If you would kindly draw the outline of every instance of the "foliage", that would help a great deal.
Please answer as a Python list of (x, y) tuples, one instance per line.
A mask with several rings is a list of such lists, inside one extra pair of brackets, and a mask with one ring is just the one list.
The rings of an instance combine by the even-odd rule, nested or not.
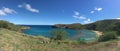
[(66, 51), (71, 49), (67, 46), (63, 44), (57, 45), (57, 42), (50, 42), (50, 39), (45, 37), (37, 36), (32, 36), (21, 33), (14, 31), (13, 31), (6, 29), (1, 29), (0, 32), (0, 43), (1, 41), (0, 46), (0, 50), (7, 51)]
[(110, 19), (108, 20), (104, 20), (98, 21), (93, 23), (87, 24), (84, 25), (85, 29), (94, 30), (102, 31), (103, 32), (112, 31), (116, 31), (119, 36), (120, 34), (120, 20), (114, 19)]
[(84, 29), (95, 30), (96, 28), (96, 24), (92, 23), (90, 24), (86, 24), (84, 25)]
[(115, 31), (109, 31), (111, 32), (106, 32), (101, 36), (99, 37), (98, 41), (106, 41), (114, 39), (118, 38), (117, 37), (117, 35)]
[(83, 25), (79, 23), (69, 24), (60, 24), (54, 25), (59, 28), (64, 28), (77, 29), (85, 29), (92, 30), (96, 30), (104, 32), (111, 31), (116, 31), (119, 36), (120, 34), (120, 20), (116, 19), (110, 19), (106, 20), (103, 20), (97, 21), (93, 23), (85, 24)]
[(14, 25), (14, 24), (7, 21), (1, 20), (0, 21), (0, 28), (3, 28), (15, 31), (19, 31), (21, 28), (21, 26)]
[(66, 37), (67, 33), (65, 30), (54, 30), (52, 31), (53, 37), (53, 39), (58, 40), (62, 40)]
[(81, 44), (86, 44), (86, 40), (82, 38), (81, 38), (77, 40), (79, 41), (78, 42)]
[(52, 27), (59, 28), (63, 28), (76, 29), (83, 29), (83, 25), (79, 23), (75, 23), (71, 24), (57, 24)]
[(76, 23), (68, 25), (68, 28), (75, 29), (82, 29), (83, 27), (83, 25), (78, 23)]
[[(76, 44), (67, 44), (68, 43), (72, 43), (72, 42), (65, 41), (68, 42), (65, 44), (63, 43), (62, 43), (58, 45), (57, 42), (54, 41), (50, 42), (49, 38), (41, 37), (37, 36), (33, 36), (25, 35), (25, 34), (14, 31), (10, 31), (12, 30), (16, 30), (14, 28), (19, 26), (8, 24), (10, 23), (6, 23), (6, 22), (4, 23), (0, 21), (0, 28), (7, 28), (5, 29), (0, 29), (0, 40), (1, 38), (0, 43), (1, 41), (0, 45), (0, 49), (4, 51), (114, 51), (118, 50), (119, 51), (120, 49), (120, 44), (119, 46), (120, 40), (110, 42), (110, 41), (105, 42), (101, 42), (96, 44), (87, 45), (86, 43), (86, 45)], [(102, 35), (103, 37), (107, 37), (108, 36), (109, 38), (113, 38), (113, 40), (115, 36), (116, 38), (115, 32), (111, 31), (112, 32), (107, 32)], [(59, 30), (54, 30), (53, 32), (55, 31), (55, 35), (57, 34), (61, 34), (66, 35), (65, 31), (63, 30), (59, 31)], [(120, 27), (119, 25), (118, 27), (119, 23), (114, 23), (116, 24), (112, 26), (117, 27), (113, 29), (115, 30), (119, 30), (119, 26)], [(80, 39), (80, 44), (82, 41), (82, 43), (85, 41), (81, 40)], [(20, 27), (17, 29), (16, 29), (17, 31)], [(77, 43), (76, 41), (75, 43)]]

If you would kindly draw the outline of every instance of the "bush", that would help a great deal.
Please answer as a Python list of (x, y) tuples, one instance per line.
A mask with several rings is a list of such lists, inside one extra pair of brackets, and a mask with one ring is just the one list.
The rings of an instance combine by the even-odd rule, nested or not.
[(81, 44), (86, 44), (86, 40), (81, 38), (77, 40), (79, 41), (78, 42)]
[(66, 36), (67, 32), (64, 30), (54, 30), (52, 31), (53, 37), (52, 38), (56, 40), (63, 40)]
[(106, 41), (114, 39), (118, 38), (117, 37), (117, 33), (114, 31), (109, 31), (111, 32), (106, 32), (102, 35), (99, 37), (98, 41)]
[(0, 28), (3, 28), (15, 31), (19, 31), (21, 28), (21, 26), (14, 25), (14, 24), (7, 21), (1, 20), (0, 21)]

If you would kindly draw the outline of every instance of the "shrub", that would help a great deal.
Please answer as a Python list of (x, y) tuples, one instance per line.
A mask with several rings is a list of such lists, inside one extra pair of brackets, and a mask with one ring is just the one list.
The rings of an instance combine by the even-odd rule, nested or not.
[(117, 35), (115, 31), (109, 31), (111, 32), (106, 32), (102, 35), (99, 37), (98, 41), (106, 41), (114, 39), (118, 38), (117, 37)]
[(78, 42), (81, 44), (86, 44), (86, 40), (82, 38), (81, 38), (77, 40), (79, 41)]
[(21, 28), (21, 26), (14, 25), (14, 24), (7, 21), (1, 20), (0, 21), (0, 28), (3, 28), (15, 31), (19, 31)]
[(52, 38), (56, 40), (63, 40), (66, 36), (67, 32), (64, 30), (54, 30), (52, 31), (53, 37)]

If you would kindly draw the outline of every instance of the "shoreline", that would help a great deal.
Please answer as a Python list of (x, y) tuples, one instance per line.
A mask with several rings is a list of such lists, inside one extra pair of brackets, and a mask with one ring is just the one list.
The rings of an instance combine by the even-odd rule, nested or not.
[(93, 32), (95, 32), (99, 38), (102, 34), (102, 32), (93, 30)]
[(21, 27), (22, 28), (18, 31), (22, 33), (23, 33), (24, 30), (30, 29), (30, 27), (25, 26)]
[(30, 29), (30, 27), (26, 26), (25, 26), (21, 28), (23, 30)]

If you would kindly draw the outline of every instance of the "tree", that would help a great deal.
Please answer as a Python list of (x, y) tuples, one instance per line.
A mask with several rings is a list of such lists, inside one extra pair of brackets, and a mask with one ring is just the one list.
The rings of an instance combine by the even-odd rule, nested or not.
[(106, 41), (114, 39), (118, 38), (117, 37), (117, 33), (114, 31), (109, 31), (111, 32), (106, 32), (101, 36), (99, 37), (98, 41)]
[(66, 37), (67, 33), (65, 30), (54, 30), (52, 31), (53, 37), (53, 39), (58, 40), (62, 40)]

